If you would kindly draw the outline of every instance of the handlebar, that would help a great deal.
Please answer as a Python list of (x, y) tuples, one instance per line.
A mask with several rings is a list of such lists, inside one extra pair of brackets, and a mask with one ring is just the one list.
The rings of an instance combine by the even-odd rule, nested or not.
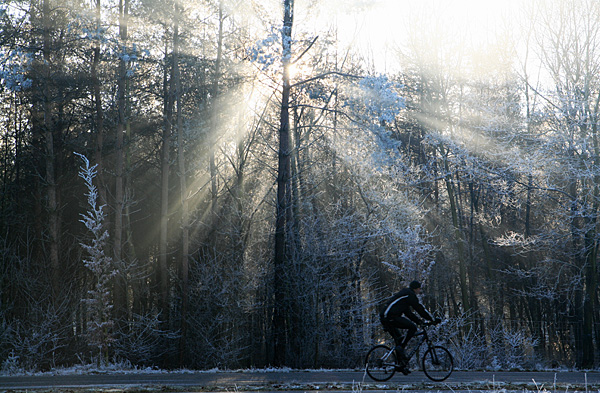
[(438, 318), (437, 318), (433, 321), (425, 321), (420, 325), (425, 326), (434, 326), (442, 322), (442, 320)]

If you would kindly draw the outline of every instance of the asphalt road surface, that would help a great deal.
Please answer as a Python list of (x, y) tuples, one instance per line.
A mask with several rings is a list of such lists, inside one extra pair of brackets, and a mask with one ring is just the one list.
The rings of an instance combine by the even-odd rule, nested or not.
[(540, 392), (545, 389), (552, 392), (585, 391), (600, 392), (600, 372), (559, 371), (539, 372), (469, 372), (455, 371), (448, 380), (438, 383), (430, 382), (422, 372), (416, 371), (407, 376), (398, 373), (389, 382), (374, 382), (361, 371), (253, 371), (251, 372), (236, 372), (126, 373), (105, 373), (78, 375), (73, 374), (59, 375), (46, 374), (19, 376), (0, 376), (0, 392), (33, 390), (74, 391), (116, 391), (135, 388), (145, 391), (209, 392), (278, 391), (335, 392), (364, 390), (375, 391), (433, 391), (442, 390), (471, 392), (480, 390), (497, 391), (522, 391), (529, 390)]

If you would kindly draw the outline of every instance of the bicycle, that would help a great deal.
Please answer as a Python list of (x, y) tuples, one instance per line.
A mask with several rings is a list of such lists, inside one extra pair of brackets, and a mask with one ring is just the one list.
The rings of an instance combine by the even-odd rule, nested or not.
[(395, 346), (390, 347), (383, 344), (378, 344), (371, 348), (366, 357), (366, 372), (374, 381), (386, 381), (392, 378), (396, 371), (401, 371), (418, 351), (421, 346), (425, 343), (427, 348), (421, 359), (421, 365), (424, 373), (431, 381), (440, 382), (446, 380), (451, 374), (453, 370), (453, 358), (450, 352), (445, 348), (439, 345), (435, 345), (430, 339), (426, 328), (436, 323), (428, 322), (422, 325), (421, 331), (417, 332), (412, 340), (417, 340), (412, 349), (406, 353), (406, 359), (402, 362), (398, 362), (395, 351)]

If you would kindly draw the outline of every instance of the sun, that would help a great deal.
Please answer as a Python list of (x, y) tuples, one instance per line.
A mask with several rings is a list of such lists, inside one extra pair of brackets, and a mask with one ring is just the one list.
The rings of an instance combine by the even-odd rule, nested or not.
[(299, 71), (298, 69), (298, 65), (295, 63), (291, 63), (288, 67), (288, 71), (291, 79), (294, 80), (295, 80), (297, 76)]
[(300, 61), (296, 62), (290, 64), (288, 70), (290, 77), (292, 83), (296, 83), (310, 76), (311, 75), (311, 71), (308, 66)]

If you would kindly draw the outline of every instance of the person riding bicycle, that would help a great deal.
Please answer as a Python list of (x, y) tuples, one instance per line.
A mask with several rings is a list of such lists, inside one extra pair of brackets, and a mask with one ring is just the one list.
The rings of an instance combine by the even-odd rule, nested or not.
[[(419, 301), (417, 295), (422, 293), (421, 283), (417, 281), (412, 281), (407, 288), (401, 290), (391, 297), (384, 303), (380, 313), (380, 319), (385, 331), (389, 332), (395, 340), (397, 357), (403, 362), (407, 361), (404, 351), (407, 344), (417, 331), (417, 325), (421, 325), (424, 322), (414, 314), (413, 310), (417, 312), (422, 318), (428, 321), (439, 323), (440, 319), (435, 319), (424, 307)], [(400, 370), (407, 376), (410, 372), (405, 364)], [(403, 339), (401, 332), (397, 329), (407, 329), (406, 334)]]

